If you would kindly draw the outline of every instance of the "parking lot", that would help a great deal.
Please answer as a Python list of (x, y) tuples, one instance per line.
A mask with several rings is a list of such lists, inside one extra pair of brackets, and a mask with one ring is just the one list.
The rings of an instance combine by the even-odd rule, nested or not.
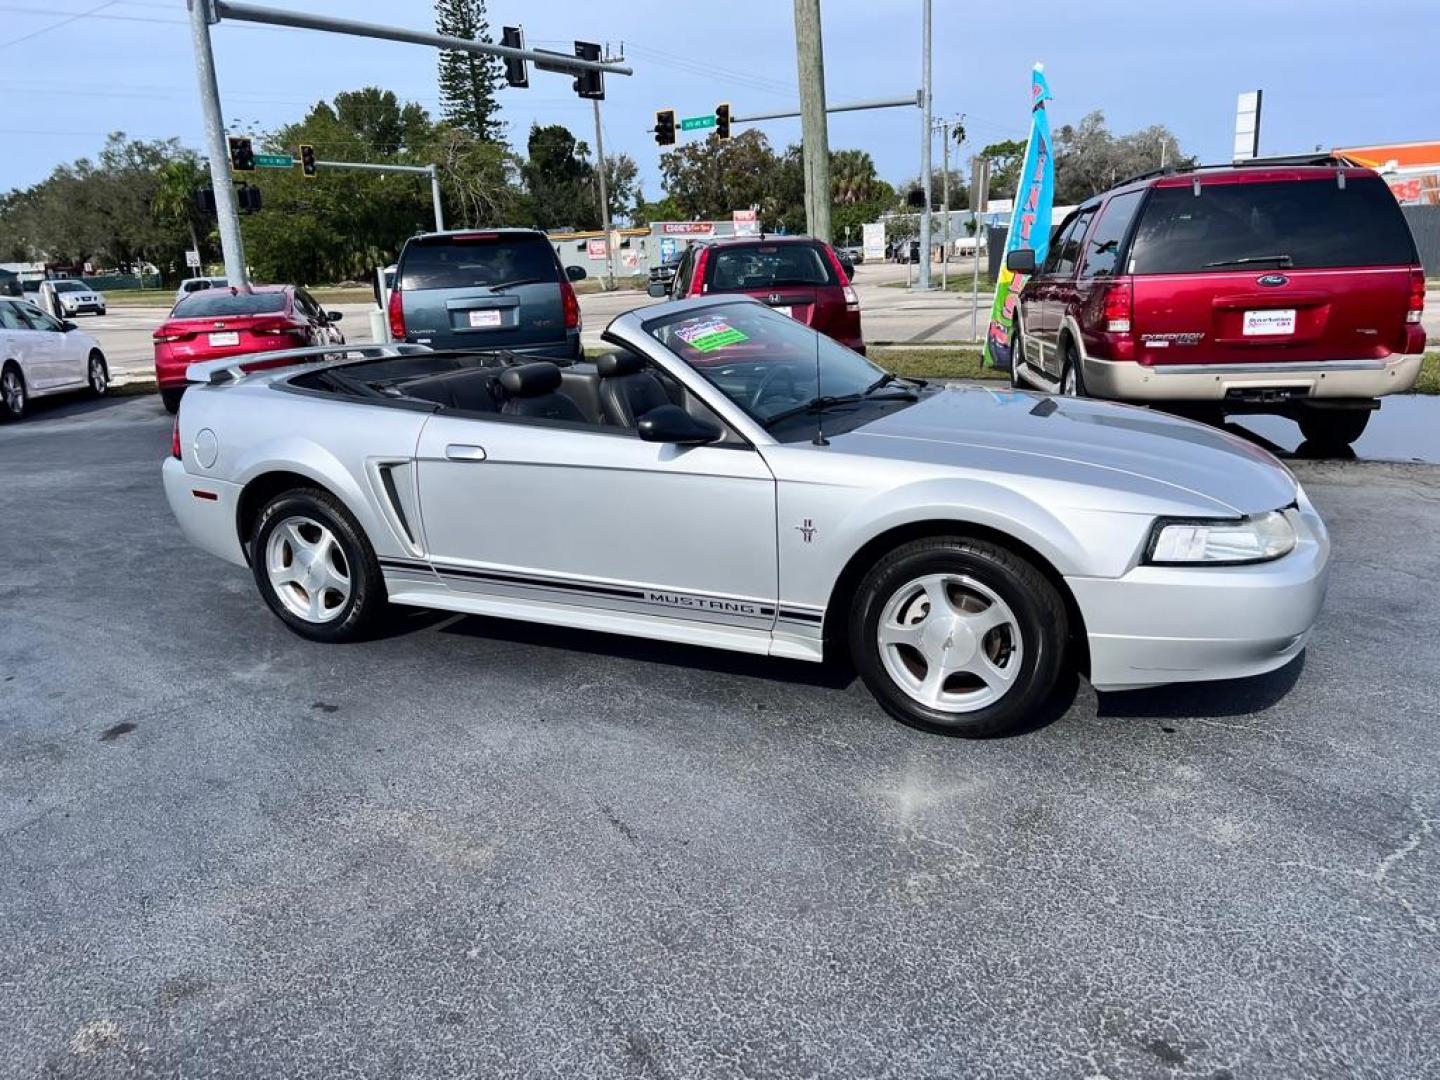
[(1286, 670), (1245, 682), (1099, 696), (1079, 682), (1029, 735), (979, 744), (924, 735), (890, 722), (847, 671), (478, 618), (404, 616), (383, 640), (332, 648), (295, 638), (261, 604), (248, 574), (194, 551), (179, 537), (158, 483), (171, 425), (155, 396), (38, 405), (26, 423), (0, 427), (0, 866), (0, 1071), (13, 1076), (829, 1076), (1392, 1077), (1433, 1075), (1440, 1057), (1440, 854), (1436, 716), (1440, 714), (1440, 471), (1425, 465), (1296, 462), (1294, 468), (1331, 527), (1335, 548), (1329, 599), (1308, 651)]

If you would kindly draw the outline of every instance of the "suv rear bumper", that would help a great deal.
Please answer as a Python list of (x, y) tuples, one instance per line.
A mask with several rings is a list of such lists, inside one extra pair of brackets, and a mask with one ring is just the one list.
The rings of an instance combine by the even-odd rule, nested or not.
[(1394, 355), (1384, 360), (1359, 359), (1316, 362), (1287, 362), (1143, 365), (1133, 361), (1110, 361), (1087, 356), (1084, 361), (1084, 388), (1090, 396), (1123, 400), (1222, 400), (1240, 393), (1271, 389), (1289, 391), (1299, 398), (1372, 398), (1413, 389), (1423, 362), (1423, 354)]

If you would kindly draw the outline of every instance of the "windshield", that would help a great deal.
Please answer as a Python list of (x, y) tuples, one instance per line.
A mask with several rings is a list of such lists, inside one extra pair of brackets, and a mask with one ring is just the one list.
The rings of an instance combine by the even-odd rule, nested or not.
[(79, 292), (88, 291), (86, 286), (82, 283), (73, 281), (57, 281), (52, 283), (53, 287), (56, 292)]
[(497, 233), (449, 236), (423, 241), (412, 241), (404, 251), (399, 269), (402, 290), (486, 287), (532, 282), (553, 283), (560, 279), (554, 251), (547, 240), (536, 234), (509, 234)]
[(236, 293), (226, 290), (208, 290), (192, 294), (179, 301), (171, 312), (171, 316), (177, 318), (196, 318), (250, 315), (282, 312), (285, 308), (285, 294), (281, 292)]
[(1386, 184), (1377, 176), (1348, 177), (1343, 189), (1331, 175), (1322, 179), (1202, 185), (1198, 197), (1190, 186), (1155, 188), (1147, 201), (1130, 252), (1128, 272), (1136, 274), (1181, 273), (1254, 266), (1262, 270), (1408, 265), (1419, 262), (1407, 223)]
[(790, 243), (768, 245), (718, 246), (712, 250), (707, 266), (707, 285), (710, 291), (731, 291), (794, 286), (823, 286), (840, 284), (828, 259), (815, 245)]
[(644, 329), (759, 422), (763, 424), (819, 398), (864, 394), (886, 374), (856, 353), (762, 304), (738, 301), (645, 322)]

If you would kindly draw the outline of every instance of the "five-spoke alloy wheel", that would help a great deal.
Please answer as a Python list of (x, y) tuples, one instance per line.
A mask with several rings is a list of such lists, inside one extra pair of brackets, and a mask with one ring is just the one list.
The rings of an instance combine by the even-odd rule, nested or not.
[(292, 629), (306, 638), (330, 642), (357, 640), (369, 634), (386, 607), (385, 585), (373, 550), (351, 513), (332, 494), (313, 488), (299, 488), (277, 495), (262, 509), (251, 532), (250, 551), (255, 580), (270, 607)]
[(1022, 728), (1033, 718), (1055, 687), (1068, 637), (1066, 607), (1052, 582), (1028, 560), (989, 541), (956, 536), (939, 536), (912, 541), (883, 556), (862, 581), (853, 598), (849, 627), (851, 656), (861, 676), (882, 706), (900, 721), (927, 730), (977, 737), (1000, 735)]

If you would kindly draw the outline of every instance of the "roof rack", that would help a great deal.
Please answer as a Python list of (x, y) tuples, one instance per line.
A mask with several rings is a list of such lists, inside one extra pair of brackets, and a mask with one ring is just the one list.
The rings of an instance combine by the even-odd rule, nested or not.
[(1318, 152), (1305, 154), (1285, 155), (1237, 160), (1228, 163), (1204, 165), (1200, 164), (1186, 164), (1170, 165), (1140, 173), (1111, 185), (1111, 189), (1163, 176), (1209, 169), (1286, 166), (1318, 166), (1340, 168), (1353, 166), (1359, 164), (1343, 156), (1327, 152)]

